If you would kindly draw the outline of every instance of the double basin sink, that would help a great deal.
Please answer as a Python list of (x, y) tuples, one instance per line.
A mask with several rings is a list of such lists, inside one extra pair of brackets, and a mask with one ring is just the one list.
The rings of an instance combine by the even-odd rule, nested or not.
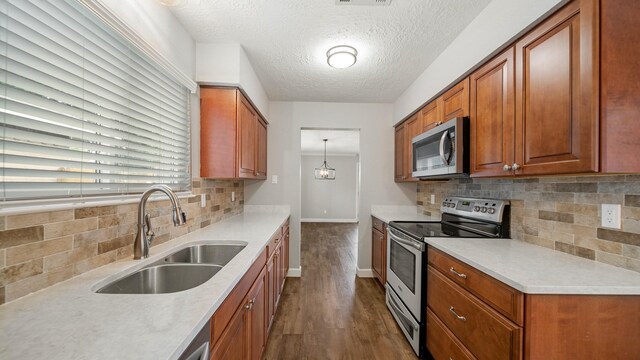
[(209, 280), (217, 273), (246, 246), (246, 242), (242, 244), (202, 244), (190, 246), (177, 251), (126, 276), (116, 280), (100, 288), (95, 292), (105, 294), (159, 294), (181, 292), (198, 286)]

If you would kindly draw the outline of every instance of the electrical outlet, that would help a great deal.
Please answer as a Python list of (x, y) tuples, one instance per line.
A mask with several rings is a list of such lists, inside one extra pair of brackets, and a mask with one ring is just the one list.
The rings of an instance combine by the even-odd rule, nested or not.
[(323, 213), (326, 214), (327, 214), (327, 210), (324, 210)]
[(621, 204), (601, 204), (601, 226), (604, 227), (616, 229), (621, 229)]
[(233, 190), (231, 193), (231, 202), (235, 202), (235, 193)]
[(431, 204), (435, 204), (435, 196), (436, 195), (432, 194), (430, 196), (430, 202)]
[(206, 207), (206, 194), (201, 194), (201, 206), (202, 208)]
[(272, 184), (277, 184), (278, 182), (278, 176), (276, 175), (272, 175)]

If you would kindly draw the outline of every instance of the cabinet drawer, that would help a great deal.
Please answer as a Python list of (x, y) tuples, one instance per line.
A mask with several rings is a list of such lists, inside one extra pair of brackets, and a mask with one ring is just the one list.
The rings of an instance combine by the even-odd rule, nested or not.
[(523, 310), (524, 298), (522, 293), (491, 277), (468, 265), (430, 246), (428, 250), (428, 261), (430, 265), (442, 272), (445, 276), (486, 302), (496, 310), (519, 325), (523, 326), (524, 308)]
[(461, 287), (457, 285), (429, 265), (428, 270), (428, 279), (427, 304), (432, 311), (445, 325), (466, 347), (473, 355), (480, 359), (520, 359), (520, 355), (522, 340), (522, 330)]
[(460, 342), (433, 313), (430, 309), (427, 309), (427, 317), (426, 321), (427, 331), (426, 330), (427, 336), (426, 344), (429, 351), (435, 360), (447, 360), (449, 359), (472, 360), (476, 359)]
[(282, 238), (283, 237), (281, 232), (282, 228), (281, 227), (273, 237), (272, 237), (267, 245), (267, 258), (270, 258), (275, 252), (279, 245)]
[(373, 228), (374, 228), (383, 233), (384, 233), (385, 229), (384, 228), (384, 222), (381, 220), (374, 217), (372, 217), (373, 224)]

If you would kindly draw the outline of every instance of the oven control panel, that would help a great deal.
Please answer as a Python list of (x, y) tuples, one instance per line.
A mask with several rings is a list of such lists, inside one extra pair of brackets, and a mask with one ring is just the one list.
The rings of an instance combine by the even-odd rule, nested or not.
[(449, 196), (445, 198), (441, 205), (441, 212), (488, 220), (501, 223), (504, 212), (504, 208), (509, 205), (509, 201), (505, 200), (487, 199), (466, 198)]

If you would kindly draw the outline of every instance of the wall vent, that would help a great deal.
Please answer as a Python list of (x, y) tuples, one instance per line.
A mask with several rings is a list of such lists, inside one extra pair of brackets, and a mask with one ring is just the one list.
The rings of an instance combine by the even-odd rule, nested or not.
[(392, 1), (393, 0), (337, 0), (335, 1), (336, 5), (349, 5), (370, 6), (389, 6)]

